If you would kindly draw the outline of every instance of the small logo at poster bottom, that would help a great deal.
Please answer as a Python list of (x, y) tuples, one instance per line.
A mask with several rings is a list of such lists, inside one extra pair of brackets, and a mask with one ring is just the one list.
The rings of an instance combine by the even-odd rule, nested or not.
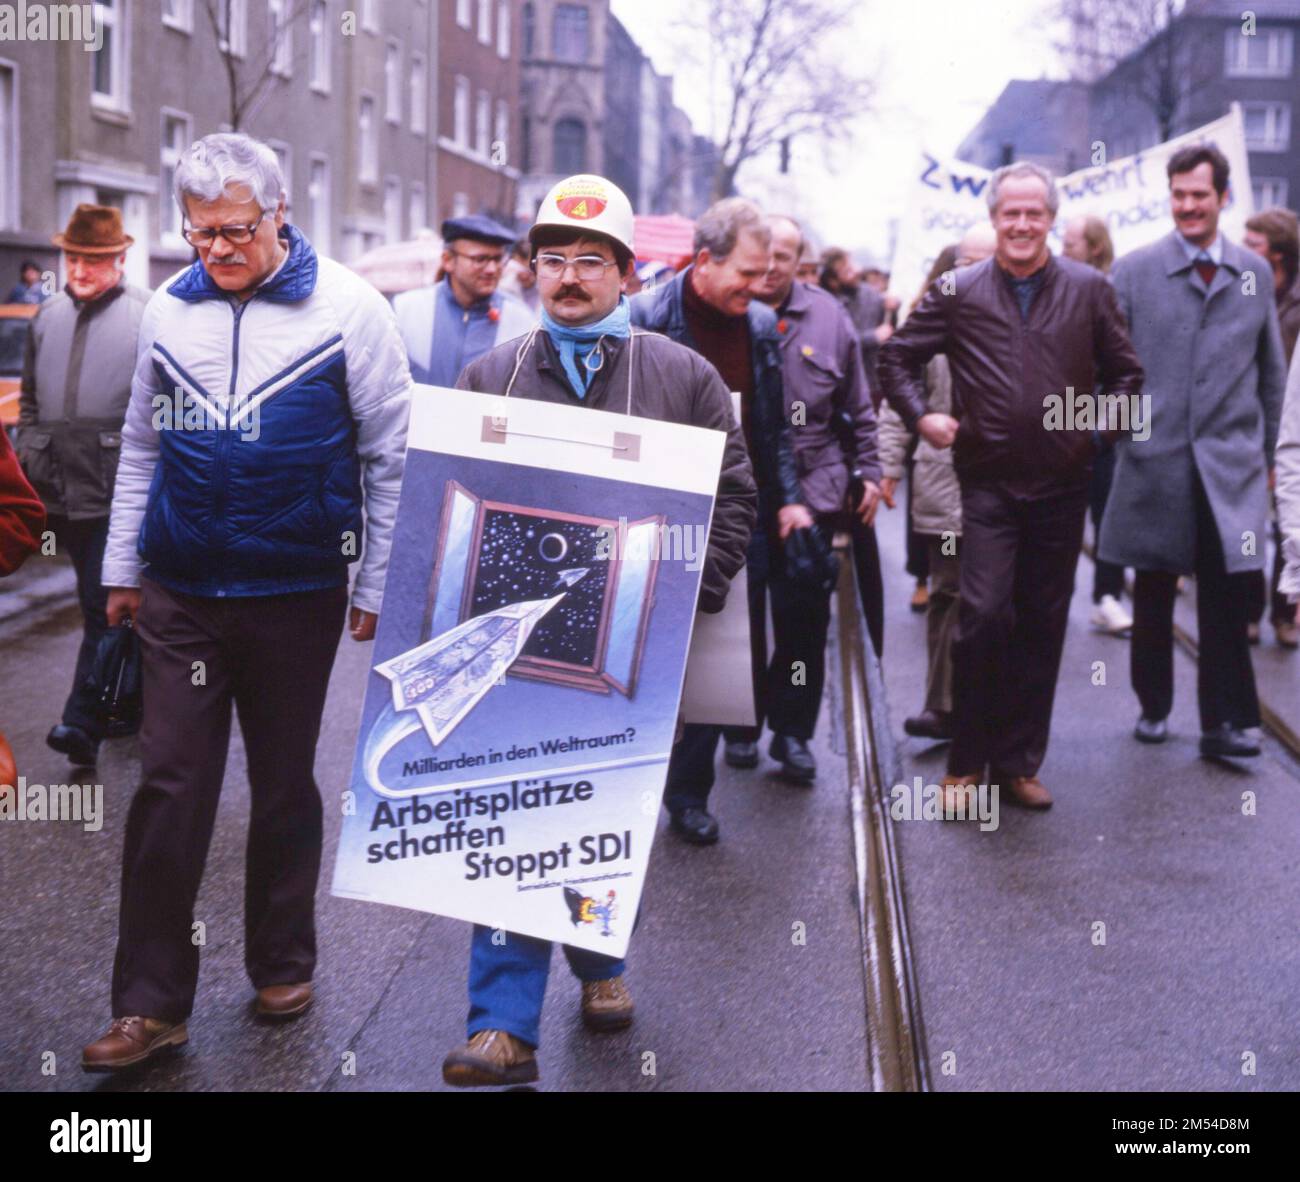
[(612, 935), (611, 921), (617, 918), (618, 910), (615, 891), (611, 889), (606, 893), (605, 901), (601, 902), (569, 887), (565, 887), (563, 894), (573, 925), (600, 923), (600, 934), (604, 936)]

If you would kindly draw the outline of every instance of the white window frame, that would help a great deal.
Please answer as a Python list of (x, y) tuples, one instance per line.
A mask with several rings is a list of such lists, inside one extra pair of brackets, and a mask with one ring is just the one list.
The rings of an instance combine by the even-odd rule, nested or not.
[(271, 73), (283, 78), (290, 78), (292, 74), (292, 19), (295, 15), (292, 7), (294, 0), (268, 0), (268, 33), (272, 40), (272, 53), (269, 69)]
[(380, 30), (378, 14), (378, 0), (361, 0), (361, 20), (362, 28), (368, 32), (377, 34)]
[(459, 26), (465, 29), (471, 29), (473, 16), (473, 5), (472, 0), (456, 0), (456, 21)]
[(99, 51), (87, 55), (90, 60), (91, 78), (91, 102), (93, 108), (126, 114), (130, 112), (131, 13), (129, 0), (113, 0), (112, 7), (107, 9), (100, 3), (95, 3), (93, 8), (95, 27), (111, 29), (110, 68), (113, 88), (110, 95), (94, 90), (94, 70)]
[(328, 0), (314, 0), (308, 12), (309, 52), (308, 59), (309, 85), (312, 90), (322, 94), (329, 94), (331, 89), (331, 45), (329, 35), (330, 21)]
[(477, 38), (480, 44), (491, 47), (493, 34), (493, 0), (477, 0)]
[[(1239, 25), (1234, 23), (1225, 29), (1225, 76), (1232, 78), (1248, 77), (1263, 78), (1285, 78), (1291, 76), (1294, 54), (1294, 33), (1292, 29), (1275, 27), (1257, 28), (1253, 35), (1247, 36)], [(1250, 44), (1257, 44), (1266, 39), (1268, 46), (1268, 62), (1262, 67), (1251, 65), (1249, 59)]]
[(503, 99), (498, 98), (495, 105), (495, 117), (493, 131), (493, 144), (502, 143), (505, 148), (505, 157), (501, 163), (505, 164), (511, 158), (510, 139), (509, 104)]
[[(309, 235), (317, 251), (329, 255), (332, 251), (332, 187), (331, 164), (329, 157), (322, 153), (312, 153), (309, 158), (309, 164), (307, 198), (308, 212), (311, 224)], [(322, 181), (318, 185), (317, 178), (318, 165), (321, 170)]]
[[(176, 200), (173, 186), (165, 177), (164, 170), (170, 167), (173, 174), (189, 144), (193, 142), (193, 121), (190, 113), (164, 106), (160, 110), (159, 217), (159, 241), (163, 246), (184, 249), (187, 245), (181, 233), (183, 221), (180, 208)], [(180, 148), (173, 148), (168, 142), (166, 132), (169, 119), (183, 124)], [(169, 223), (169, 218), (174, 218), (174, 225)]]
[(7, 76), (8, 122), (0, 122), (0, 162), (0, 230), (16, 228), (20, 220), (19, 210), (21, 189), (19, 172), (22, 158), (20, 103), (20, 69), (17, 63), (0, 57), (0, 104), (5, 100), (5, 80)]
[(471, 147), (472, 117), (472, 92), (470, 80), (466, 76), (456, 75), (454, 82), (453, 111), (453, 141), (462, 147), (467, 148)]
[[(1252, 178), (1253, 194), (1258, 212), (1268, 208), (1288, 206), (1289, 186), (1287, 178), (1258, 176)], [(1265, 196), (1266, 188), (1269, 195)]]
[(498, 0), (497, 9), (497, 54), (503, 60), (508, 60), (510, 56), (511, 24), (511, 0)]
[(1247, 148), (1249, 152), (1280, 153), (1290, 151), (1290, 122), (1291, 108), (1288, 102), (1242, 102), (1243, 117), (1252, 110), (1262, 110), (1265, 114), (1267, 127), (1271, 135), (1267, 141), (1252, 141), (1247, 131)]
[(468, 216), (470, 212), (470, 205), (468, 193), (461, 191), (454, 193), (452, 207), (452, 218), (458, 218)]
[(286, 141), (277, 139), (269, 139), (265, 142), (275, 152), (281, 168), (286, 207), (286, 213), (290, 215), (293, 211), (293, 174), (294, 170), (293, 149), (292, 145)]
[[(229, 0), (229, 10), (230, 26), (223, 37), (219, 37), (219, 45), (228, 45), (231, 56), (242, 59), (247, 56), (248, 44), (248, 17), (247, 0)], [(227, 12), (225, 0), (221, 0), (217, 12), (224, 16)]]
[(427, 131), (427, 65), (424, 53), (412, 52), (410, 59), (409, 100), (411, 109), (410, 114), (410, 130), (417, 135), (424, 135)]
[[(375, 185), (379, 180), (378, 157), (379, 129), (377, 125), (378, 108), (373, 92), (363, 91), (359, 94), (358, 107), (359, 165), (358, 175), (362, 184)], [(368, 121), (364, 115), (369, 104), (370, 116)]]
[(492, 117), (492, 101), (488, 90), (479, 90), (475, 106), (473, 151), (483, 158), (490, 158), (491, 149)]
[(399, 242), (403, 240), (402, 221), (404, 212), (402, 183), (400, 175), (390, 174), (384, 178), (383, 203), (386, 242)]
[(175, 0), (178, 13), (169, 17), (165, 11), (161, 18), (163, 26), (191, 35), (193, 31), (193, 0)]
[(398, 40), (391, 38), (385, 44), (384, 74), (385, 82), (385, 117), (388, 124), (400, 126), (402, 117), (401, 113), (402, 99), (402, 81), (401, 46)]
[(427, 194), (423, 182), (414, 181), (409, 185), (407, 200), (408, 234), (411, 238), (415, 238), (428, 224)]

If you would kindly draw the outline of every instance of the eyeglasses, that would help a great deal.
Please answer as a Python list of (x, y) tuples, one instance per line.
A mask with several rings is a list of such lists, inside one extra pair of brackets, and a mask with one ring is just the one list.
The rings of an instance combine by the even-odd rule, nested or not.
[(182, 235), (188, 243), (196, 248), (210, 246), (218, 236), (235, 245), (244, 245), (250, 243), (268, 212), (263, 211), (257, 220), (250, 225), (235, 225), (212, 228), (196, 228), (187, 226), (182, 229)]
[(598, 256), (580, 256), (572, 259), (553, 254), (539, 254), (536, 258), (536, 269), (538, 274), (549, 279), (559, 279), (564, 275), (568, 267), (572, 266), (579, 281), (592, 282), (602, 279), (605, 268), (618, 265), (617, 262), (607, 261)]
[(505, 256), (501, 253), (486, 255), (475, 255), (453, 250), (449, 252), (466, 260), (469, 265), (477, 269), (482, 269), (494, 265), (502, 265)]

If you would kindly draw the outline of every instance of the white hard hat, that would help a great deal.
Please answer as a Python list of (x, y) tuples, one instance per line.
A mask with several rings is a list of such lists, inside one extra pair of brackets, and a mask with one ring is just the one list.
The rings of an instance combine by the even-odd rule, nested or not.
[(630, 200), (616, 185), (601, 176), (582, 174), (569, 177), (554, 185), (543, 200), (530, 233), (530, 241), (534, 231), (543, 226), (560, 226), (605, 236), (621, 244), (635, 255), (633, 243), (634, 217)]

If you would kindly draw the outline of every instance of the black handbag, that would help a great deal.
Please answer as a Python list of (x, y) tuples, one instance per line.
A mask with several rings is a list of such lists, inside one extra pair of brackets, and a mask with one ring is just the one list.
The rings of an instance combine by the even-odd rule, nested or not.
[(828, 594), (835, 586), (839, 571), (839, 561), (826, 540), (821, 530), (814, 528), (801, 528), (793, 531), (783, 542), (783, 559), (787, 578), (808, 588)]
[(96, 704), (97, 719), (103, 737), (115, 738), (133, 735), (139, 730), (143, 709), (141, 655), (139, 641), (131, 622), (127, 622), (109, 629), (99, 641), (86, 685)]

